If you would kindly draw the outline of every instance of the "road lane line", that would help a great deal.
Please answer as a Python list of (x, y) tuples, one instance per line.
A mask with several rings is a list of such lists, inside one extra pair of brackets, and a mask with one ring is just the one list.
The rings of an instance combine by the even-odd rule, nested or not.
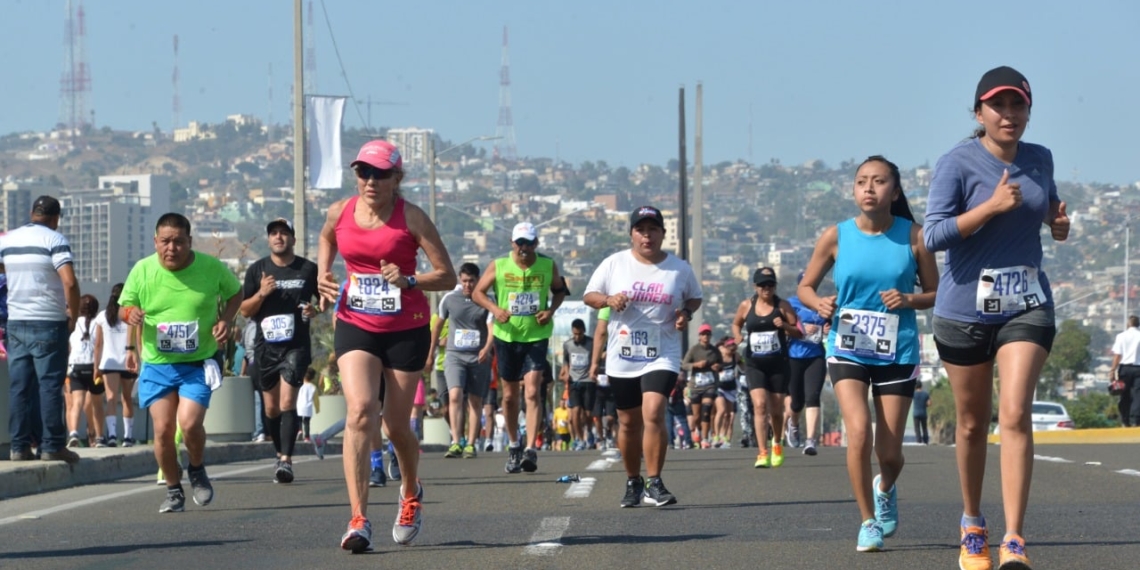
[(1140, 471), (1132, 469), (1124, 469), (1122, 470), (1117, 470), (1116, 473), (1133, 476), (1140, 476)]
[(591, 477), (583, 477), (580, 481), (572, 483), (565, 493), (563, 498), (587, 498), (591, 493), (598, 479)]
[[(125, 497), (148, 492), (165, 491), (165, 487), (156, 486), (153, 481), (149, 480), (140, 487), (128, 490), (57, 505), (49, 508), (20, 514), (0, 519), (0, 526), (28, 520), (33, 520), (54, 514)], [(271, 468), (273, 465), (257, 465), (209, 475), (211, 481)], [(314, 457), (295, 461), (293, 463), (302, 463), (314, 461)]]
[(1038, 455), (1034, 455), (1035, 460), (1052, 462), (1059, 463), (1072, 463), (1072, 461), (1064, 458), (1047, 456)]
[(560, 541), (563, 535), (569, 527), (570, 517), (547, 517), (542, 520), (540, 527), (532, 536), (529, 544), (524, 548), (523, 555), (550, 556), (558, 554), (562, 546)]

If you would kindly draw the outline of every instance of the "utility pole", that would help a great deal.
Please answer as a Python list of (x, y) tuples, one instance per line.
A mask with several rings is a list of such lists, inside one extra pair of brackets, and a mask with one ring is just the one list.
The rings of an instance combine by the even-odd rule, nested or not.
[[(687, 173), (685, 116), (685, 93), (683, 84), (679, 89), (679, 217), (678, 221), (679, 257), (688, 261), (688, 239), (687, 235), (688, 217), (686, 181)], [(688, 333), (681, 335), (682, 347), (682, 353), (687, 352), (689, 345)]]
[[(698, 283), (703, 282), (703, 271), (704, 265), (703, 244), (703, 172), (703, 83), (698, 82), (696, 88), (694, 148), (694, 166), (692, 228), (691, 232), (693, 243), (690, 262)], [(697, 340), (697, 327), (689, 327), (688, 336), (691, 344)], [(699, 323), (703, 322), (703, 304), (693, 317), (695, 322)]]
[(302, 14), (302, 0), (294, 0), (294, 61), (293, 114), (294, 202), (294, 234), (300, 237), (296, 245), (296, 254), (301, 257), (305, 257), (307, 240), (305, 220), (305, 204), (304, 156), (305, 158), (304, 92)]

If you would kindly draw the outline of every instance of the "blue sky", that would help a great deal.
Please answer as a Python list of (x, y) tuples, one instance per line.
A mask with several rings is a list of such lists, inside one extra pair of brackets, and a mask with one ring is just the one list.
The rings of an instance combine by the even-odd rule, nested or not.
[[(1033, 117), (1024, 139), (1053, 149), (1057, 179), (1125, 183), (1140, 181), (1140, 147), (1135, 133), (1140, 122), (1140, 45), (1135, 26), (1140, 20), (1140, 4), (1126, 0), (963, 2), (864, 1), (692, 2), (626, 0), (614, 2), (392, 2), (373, 0), (323, 0), (356, 98), (407, 103), (372, 107), (374, 125), (432, 127), (453, 142), (496, 132), (502, 26), (509, 25), (513, 112), (519, 155), (558, 157), (568, 161), (604, 160), (612, 165), (663, 164), (677, 153), (677, 88), (686, 85), (689, 111), (690, 158), (695, 84), (703, 81), (705, 163), (741, 158), (792, 164), (818, 158), (832, 164), (881, 152), (905, 167), (931, 163), (972, 130), (970, 108), (976, 81), (986, 69), (1005, 63), (1025, 73), (1035, 92)], [(180, 35), (182, 121), (218, 122), (232, 113), (268, 115), (268, 66), (273, 64), (274, 122), (286, 122), (292, 73), (292, 2), (285, 0), (158, 2), (151, 0), (87, 0), (87, 45), (97, 126), (134, 129), (171, 126), (172, 36)], [(63, 0), (0, 0), (0, 52), (6, 55), (0, 63), (0, 133), (48, 129), (58, 121), (65, 9)], [(348, 94), (319, 0), (314, 1), (319, 93)], [(345, 124), (361, 126), (361, 117), (350, 104)], [(752, 152), (749, 156), (749, 107), (752, 111)]]

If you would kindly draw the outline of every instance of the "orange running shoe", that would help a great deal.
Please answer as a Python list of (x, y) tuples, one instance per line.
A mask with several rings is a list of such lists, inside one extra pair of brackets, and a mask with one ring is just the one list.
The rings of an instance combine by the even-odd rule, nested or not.
[(1025, 552), (1025, 541), (1020, 535), (1008, 535), (1005, 541), (1001, 543), (999, 551), (999, 570), (1031, 570), (1030, 562)]
[(959, 569), (964, 570), (992, 570), (992, 561), (990, 555), (988, 541), (988, 530), (984, 527), (969, 526), (971, 527), (961, 527), (961, 543), (959, 561)]

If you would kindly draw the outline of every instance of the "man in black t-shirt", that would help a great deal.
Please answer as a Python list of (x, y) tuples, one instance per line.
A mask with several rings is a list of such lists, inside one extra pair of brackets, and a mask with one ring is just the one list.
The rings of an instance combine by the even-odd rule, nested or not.
[(261, 388), (268, 431), (278, 455), (274, 480), (279, 483), (293, 482), (292, 457), (299, 423), (296, 411), (297, 394), (311, 361), (310, 319), (317, 314), (312, 300), (317, 296), (317, 264), (294, 255), (295, 237), (292, 223), (280, 217), (266, 225), (271, 254), (253, 263), (246, 271), (243, 289), (244, 300), (240, 309), (242, 315), (254, 321), (257, 331), (253, 352)]

